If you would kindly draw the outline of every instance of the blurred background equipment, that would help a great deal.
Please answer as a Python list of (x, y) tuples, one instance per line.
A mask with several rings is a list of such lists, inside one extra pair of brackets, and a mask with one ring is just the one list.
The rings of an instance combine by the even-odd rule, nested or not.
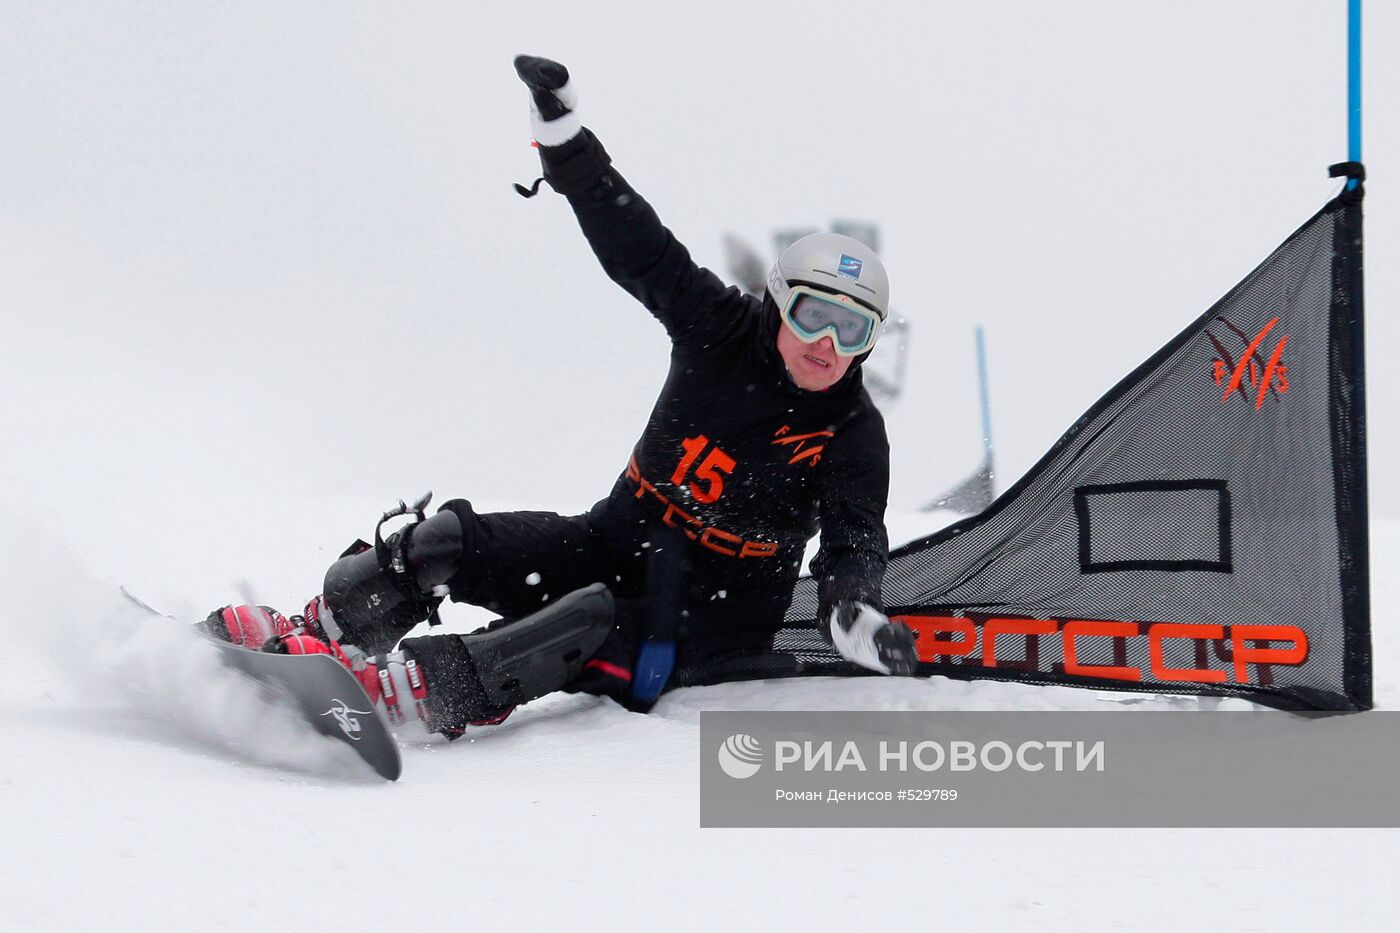
[(923, 511), (951, 511), (963, 514), (978, 514), (989, 506), (995, 498), (995, 472), (990, 417), (990, 411), (984, 333), (982, 325), (975, 327), (975, 339), (983, 448), (983, 461), (974, 473), (924, 507)]

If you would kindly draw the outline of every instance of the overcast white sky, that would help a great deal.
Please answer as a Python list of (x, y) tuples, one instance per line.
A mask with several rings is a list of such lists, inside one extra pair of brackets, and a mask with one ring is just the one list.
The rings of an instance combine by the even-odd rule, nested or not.
[[(561, 197), (520, 200), (509, 185), (535, 177), (524, 92), (510, 66), (517, 51), (550, 55), (572, 68), (586, 121), (699, 261), (723, 271), (722, 235), (729, 230), (765, 248), (772, 228), (854, 218), (880, 223), (896, 306), (914, 321), (908, 395), (887, 412), (894, 452), (893, 508), (914, 508), (974, 468), (979, 446), (971, 327), (986, 324), (1003, 489), (1105, 390), (1235, 283), (1337, 190), (1325, 167), (1345, 157), (1344, 0), (1164, 2), (658, 3), (23, 3), (0, 1), (0, 434), (6, 442), (4, 500), (120, 537), (131, 527), (183, 537), (226, 520), (305, 526), (334, 546), (370, 528), (314, 528), (316, 499), (390, 500), (429, 488), (494, 504), (579, 511), (608, 490), (641, 428), (666, 368), (666, 338), (643, 310), (602, 276)], [(1369, 334), (1373, 501), (1378, 513), (1398, 515), (1394, 297), (1399, 233), (1390, 173), (1398, 143), (1400, 10), (1373, 0), (1368, 9), (1367, 113)]]

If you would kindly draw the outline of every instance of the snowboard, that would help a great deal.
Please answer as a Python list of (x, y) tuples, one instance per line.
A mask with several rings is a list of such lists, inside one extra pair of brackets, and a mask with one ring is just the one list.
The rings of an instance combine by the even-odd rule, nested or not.
[[(291, 704), (317, 732), (347, 745), (380, 776), (391, 781), (398, 780), (402, 770), (399, 749), (390, 732), (354, 675), (329, 655), (286, 655), (255, 651), (205, 636), (200, 636), (214, 647), (223, 663), (253, 680), (279, 700)], [(123, 593), (132, 603), (155, 615), (165, 616), (122, 588)]]

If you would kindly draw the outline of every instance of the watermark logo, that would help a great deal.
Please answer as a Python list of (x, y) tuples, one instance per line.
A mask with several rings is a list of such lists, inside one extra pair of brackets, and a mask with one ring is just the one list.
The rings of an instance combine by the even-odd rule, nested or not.
[(362, 728), (358, 716), (369, 715), (370, 711), (366, 710), (356, 710), (350, 707), (342, 700), (336, 698), (332, 706), (320, 715), (325, 716), (333, 716), (337, 725), (350, 741), (360, 741)]
[(1147, 711), (948, 711), (848, 712), (707, 711), (700, 713), (700, 826), (712, 827), (1211, 827), (1218, 830), (1249, 827), (1400, 826), (1400, 797), (1394, 793), (1394, 775), (1400, 767), (1400, 712), (1298, 715), (1271, 711), (1225, 711), (1173, 716)]
[(736, 779), (748, 779), (760, 770), (763, 758), (762, 747), (758, 740), (746, 733), (737, 733), (729, 736), (721, 745), (718, 752), (718, 759), (721, 769), (730, 777)]
[[(1268, 395), (1272, 394), (1278, 400), (1289, 388), (1287, 366), (1283, 364), (1282, 357), (1289, 340), (1287, 335), (1281, 337), (1267, 357), (1261, 349), (1262, 344), (1279, 322), (1279, 317), (1274, 317), (1252, 338), (1243, 330), (1222, 316), (1215, 320), (1229, 332), (1229, 336), (1221, 339), (1209, 330), (1204, 333), (1218, 354), (1212, 361), (1212, 375), (1216, 385), (1223, 388), (1222, 402), (1227, 402), (1236, 394), (1250, 402), (1250, 392), (1254, 392), (1253, 407), (1259, 411)], [(1238, 359), (1234, 358), (1225, 343), (1237, 341), (1245, 348)]]

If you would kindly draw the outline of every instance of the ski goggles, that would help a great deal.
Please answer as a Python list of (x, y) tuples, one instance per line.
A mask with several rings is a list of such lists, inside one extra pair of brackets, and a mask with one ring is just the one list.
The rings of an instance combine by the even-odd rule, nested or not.
[(792, 285), (786, 304), (780, 311), (782, 321), (803, 343), (815, 343), (827, 336), (832, 337), (835, 351), (840, 356), (856, 356), (871, 350), (878, 339), (884, 322), (876, 312), (862, 305), (852, 298), (803, 285)]

